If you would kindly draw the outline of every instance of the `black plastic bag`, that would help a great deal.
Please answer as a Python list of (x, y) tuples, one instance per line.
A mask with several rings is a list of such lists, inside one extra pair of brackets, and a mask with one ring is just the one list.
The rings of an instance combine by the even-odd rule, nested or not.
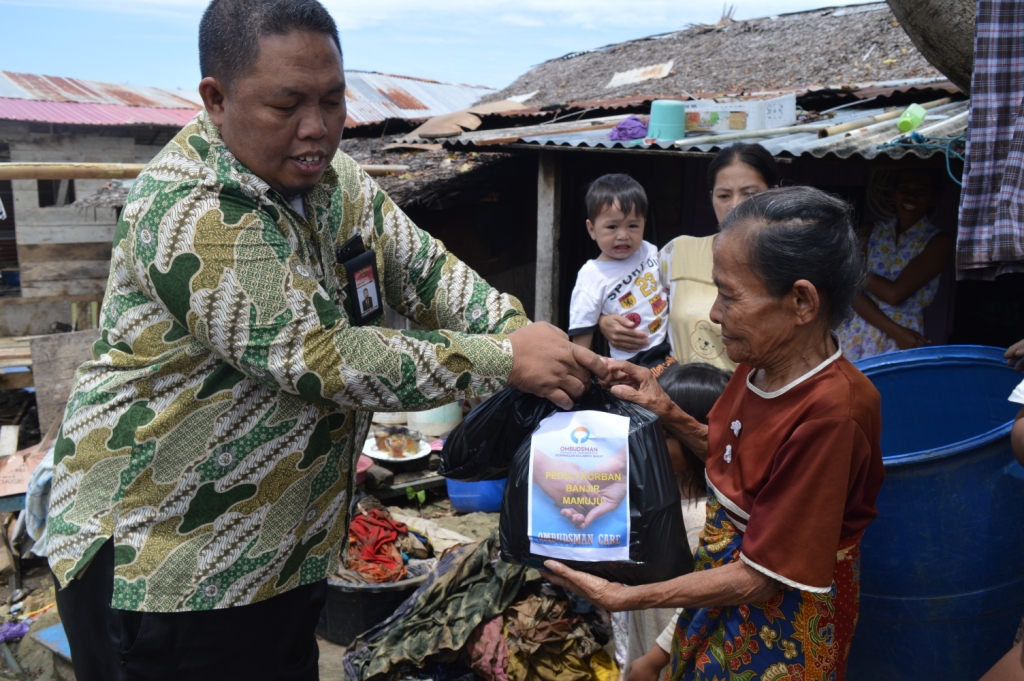
[(514, 457), (523, 442), (528, 440), (542, 419), (558, 410), (550, 401), (525, 394), (513, 388), (508, 388), (483, 402), (469, 413), (466, 417), (449, 435), (442, 449), (439, 473), (446, 478), (466, 482), (505, 479)]
[[(633, 585), (665, 581), (693, 571), (693, 558), (688, 548), (678, 488), (667, 451), (662, 430), (653, 412), (616, 397), (595, 384), (576, 404), (573, 411), (597, 411), (629, 417), (629, 484), (630, 524), (629, 561), (609, 561), (597, 562), (560, 560), (572, 568), (613, 581)], [(487, 401), (471, 413), (446, 442), (441, 458), (441, 474), (458, 480), (471, 481), (508, 477), (500, 520), (501, 556), (507, 561), (538, 567), (549, 558), (531, 553), (528, 532), (528, 500), (531, 483), (530, 468), (531, 436), (542, 420), (560, 410), (548, 400), (509, 389)]]

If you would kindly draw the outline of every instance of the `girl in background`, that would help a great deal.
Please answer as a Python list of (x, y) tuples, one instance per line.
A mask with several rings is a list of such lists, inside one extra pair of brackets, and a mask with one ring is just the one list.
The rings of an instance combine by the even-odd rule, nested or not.
[(931, 343), (924, 335), (924, 309), (934, 301), (939, 285), (939, 276), (947, 264), (954, 248), (954, 238), (935, 227), (928, 217), (940, 199), (938, 178), (927, 170), (916, 169), (900, 172), (893, 194), (896, 215), (887, 220), (865, 225), (861, 232), (869, 271), (865, 289), (853, 303), (854, 315), (837, 330), (844, 355), (851, 361), (888, 352), (924, 346)]
[[(625, 672), (628, 681), (641, 681), (655, 678), (667, 662), (678, 611), (672, 607), (629, 612), (628, 637)], [(731, 376), (730, 372), (708, 364), (698, 362), (687, 364), (671, 364), (658, 378), (658, 383), (675, 404), (703, 424), (707, 424), (707, 415), (724, 390)], [(707, 492), (703, 461), (676, 439), (666, 435), (666, 441), (681, 494), (684, 522), (691, 552), (696, 550), (705, 521)]]

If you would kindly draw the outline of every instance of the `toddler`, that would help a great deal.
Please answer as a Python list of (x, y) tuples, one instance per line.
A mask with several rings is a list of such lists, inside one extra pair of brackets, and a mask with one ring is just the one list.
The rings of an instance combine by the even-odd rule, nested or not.
[(661, 286), (658, 249), (643, 239), (648, 203), (645, 191), (637, 181), (625, 174), (609, 174), (599, 178), (590, 185), (586, 198), (588, 232), (601, 251), (599, 258), (587, 262), (580, 270), (571, 298), (569, 334), (574, 343), (589, 348), (601, 314), (620, 314), (648, 333), (648, 343), (634, 356), (610, 346), (611, 357), (651, 368), (663, 363), (670, 353), (670, 345), (667, 339), (668, 291)]

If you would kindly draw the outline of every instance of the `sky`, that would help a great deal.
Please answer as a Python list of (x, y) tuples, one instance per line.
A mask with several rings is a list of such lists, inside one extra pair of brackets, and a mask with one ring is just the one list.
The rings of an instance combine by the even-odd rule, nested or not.
[[(682, 28), (694, 23), (715, 23), (723, 14), (721, 4), (691, 0), (432, 0), (323, 0), (339, 25), (347, 68), (502, 88), (539, 63), (573, 52)], [(198, 83), (197, 26), (208, 0), (0, 0), (0, 70), (79, 78), (195, 91)], [(828, 6), (830, 0), (748, 0), (735, 3), (735, 19), (745, 19)]]

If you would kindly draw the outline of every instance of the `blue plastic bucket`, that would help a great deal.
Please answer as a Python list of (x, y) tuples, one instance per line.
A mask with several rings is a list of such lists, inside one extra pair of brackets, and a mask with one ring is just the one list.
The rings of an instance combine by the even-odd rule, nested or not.
[(507, 479), (491, 481), (469, 482), (463, 482), (447, 479), (447, 489), (450, 501), (454, 509), (462, 513), (481, 512), (491, 513), (500, 511)]
[(851, 681), (941, 679), (976, 680), (1012, 646), (1015, 631), (1024, 613), (1024, 470), (1013, 458), (1009, 435), (1018, 406), (1006, 400), (1022, 376), (1006, 366), (1002, 349), (976, 346), (944, 346), (891, 353), (859, 361), (856, 365), (869, 377), (882, 395), (882, 448), (887, 476), (878, 500), (879, 517), (866, 531), (862, 545), (860, 616), (852, 646), (847, 675)]

